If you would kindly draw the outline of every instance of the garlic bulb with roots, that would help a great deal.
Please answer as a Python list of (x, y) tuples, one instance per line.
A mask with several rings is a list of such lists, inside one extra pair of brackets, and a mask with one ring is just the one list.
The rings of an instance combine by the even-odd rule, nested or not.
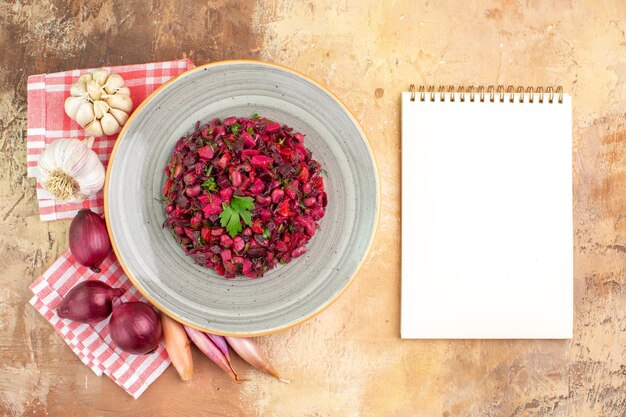
[(57, 139), (45, 148), (38, 159), (38, 182), (58, 200), (74, 202), (81, 201), (97, 192), (103, 187), (105, 180), (105, 168), (95, 152), (91, 148), (95, 138), (91, 137), (85, 140), (73, 139)]
[(97, 69), (91, 73), (89, 72), (82, 74), (77, 82), (70, 87), (70, 96), (66, 100), (64, 105), (66, 114), (84, 128), (86, 133), (96, 137), (118, 133), (127, 120), (133, 106), (129, 88), (125, 87), (123, 78), (118, 73), (111, 73), (104, 69)]

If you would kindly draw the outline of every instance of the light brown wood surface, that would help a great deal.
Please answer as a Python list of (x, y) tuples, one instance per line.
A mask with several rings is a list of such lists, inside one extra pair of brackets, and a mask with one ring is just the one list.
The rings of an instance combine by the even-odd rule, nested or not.
[[(626, 412), (626, 43), (626, 5), (621, 0), (495, 1), (287, 1), (114, 1), (2, 0), (0, 4), (0, 395), (0, 415), (107, 416), (404, 416), (421, 417), (484, 416), (623, 416)], [(276, 365), (293, 382), (288, 386), (255, 372), (236, 359), (235, 367), (251, 381), (236, 385), (195, 350), (196, 376), (189, 384), (180, 383), (172, 367), (135, 401), (105, 377), (98, 378), (81, 363), (42, 317), (28, 303), (28, 285), (67, 248), (68, 222), (40, 223), (33, 180), (25, 178), (26, 80), (28, 75), (76, 68), (171, 59), (188, 56), (197, 64), (228, 58), (257, 58), (290, 66), (326, 84), (352, 109), (368, 136), (379, 164), (382, 189), (382, 213), (373, 250), (355, 282), (334, 305), (316, 318), (292, 330), (259, 339)], [(570, 341), (400, 341), (399, 336), (400, 160), (399, 95), (410, 84), (470, 84), (561, 85), (573, 95), (575, 273), (574, 338)]]

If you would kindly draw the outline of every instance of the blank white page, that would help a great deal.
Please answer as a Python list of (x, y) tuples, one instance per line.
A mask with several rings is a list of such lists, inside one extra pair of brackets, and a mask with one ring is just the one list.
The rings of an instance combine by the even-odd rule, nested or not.
[(502, 104), (497, 95), (493, 104), (486, 95), (484, 103), (467, 100), (451, 102), (447, 93), (444, 101), (431, 102), (428, 92), (425, 101), (410, 101), (410, 93), (402, 93), (402, 291), (401, 338), (442, 338), (555, 339), (571, 338), (573, 322), (573, 251), (571, 97), (564, 94), (563, 103), (538, 102), (538, 94), (533, 103), (509, 102), (509, 95)]

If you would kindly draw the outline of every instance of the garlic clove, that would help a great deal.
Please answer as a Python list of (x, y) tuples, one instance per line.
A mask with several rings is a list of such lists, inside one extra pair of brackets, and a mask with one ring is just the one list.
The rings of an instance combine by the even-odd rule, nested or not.
[(128, 113), (132, 110), (132, 102), (131, 98), (127, 95), (121, 94), (116, 94), (111, 96), (106, 99), (107, 102), (110, 107), (119, 109)]
[(94, 108), (93, 104), (87, 101), (83, 101), (79, 107), (76, 114), (76, 119), (77, 123), (83, 127), (87, 125), (95, 119)]
[(101, 100), (96, 100), (98, 101), (94, 101), (93, 105), (94, 113), (96, 119), (102, 119), (103, 116), (108, 112), (109, 108), (109, 107), (105, 102)]
[(130, 96), (130, 91), (128, 87), (122, 87), (117, 90), (117, 94), (125, 95)]
[(92, 80), (92, 74), (90, 73), (83, 73), (79, 78), (78, 82), (80, 83), (84, 83), (86, 84), (87, 82)]
[(65, 101), (64, 106), (65, 112), (71, 119), (76, 120), (76, 116), (79, 108), (84, 101), (83, 97), (79, 97), (69, 96)]
[(93, 119), (90, 123), (83, 127), (86, 133), (95, 137), (99, 137), (104, 135), (100, 121), (96, 119)]
[(110, 94), (114, 93), (119, 89), (123, 87), (124, 87), (124, 80), (119, 74), (115, 73), (111, 73), (108, 78), (104, 86), (106, 92)]
[(107, 135), (112, 135), (120, 131), (120, 125), (117, 121), (114, 116), (109, 113), (106, 113), (100, 122), (102, 127), (103, 132)]
[(80, 96), (84, 96), (88, 94), (87, 92), (86, 83), (84, 82), (79, 81), (71, 85), (70, 91), (70, 95), (79, 97)]
[(109, 71), (101, 68), (100, 69), (96, 69), (92, 74), (94, 82), (95, 80), (100, 86), (104, 86), (109, 76)]
[(129, 117), (128, 113), (125, 112), (119, 109), (113, 108), (109, 108), (109, 113), (112, 114), (115, 119), (116, 119), (120, 126), (122, 126), (125, 124)]
[(87, 90), (90, 98), (95, 101), (100, 99), (102, 94), (102, 87), (94, 80), (92, 80), (87, 83)]

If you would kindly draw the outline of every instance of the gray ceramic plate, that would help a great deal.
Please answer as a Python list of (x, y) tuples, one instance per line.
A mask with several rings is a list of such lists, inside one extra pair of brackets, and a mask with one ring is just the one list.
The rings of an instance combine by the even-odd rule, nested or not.
[[(141, 293), (163, 312), (188, 325), (218, 334), (235, 335), (257, 335), (274, 332), (297, 324), (314, 315), (330, 304), (348, 285), (364, 260), (372, 241), (378, 215), (379, 193), (375, 162), (363, 132), (350, 112), (329, 92), (313, 81), (286, 68), (255, 61), (226, 61), (198, 67), (183, 74), (159, 88), (135, 110), (117, 140), (108, 169), (105, 191), (105, 213), (115, 252), (126, 273)], [(215, 117), (250, 116), (254, 113), (284, 123), (305, 134), (305, 144), (328, 172), (325, 179), (328, 202), (326, 214), (319, 224), (321, 228), (309, 243), (306, 255), (278, 267), (259, 279), (240, 278), (229, 280), (220, 277), (212, 270), (196, 265), (180, 248), (168, 230), (161, 227), (165, 218), (159, 198), (164, 178), (163, 170), (176, 141), (193, 129), (197, 120), (207, 121)]]

